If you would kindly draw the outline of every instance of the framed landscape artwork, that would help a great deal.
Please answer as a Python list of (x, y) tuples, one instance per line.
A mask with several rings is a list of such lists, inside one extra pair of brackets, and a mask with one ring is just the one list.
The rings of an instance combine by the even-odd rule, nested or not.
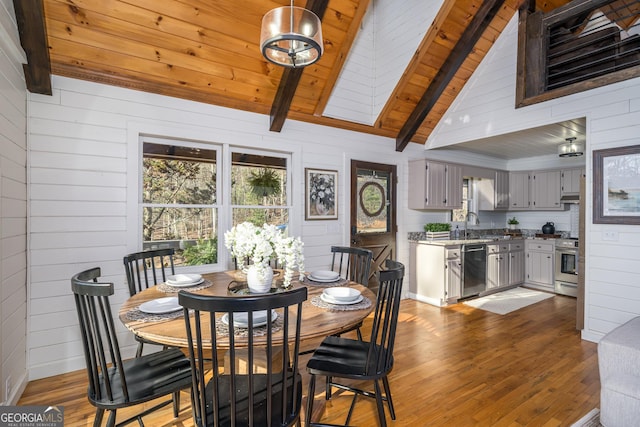
[(305, 168), (305, 220), (330, 220), (338, 218), (337, 201), (337, 195), (338, 175), (337, 171)]
[(640, 224), (640, 145), (599, 150), (593, 152), (594, 183), (593, 188), (594, 193), (593, 216), (593, 223), (624, 224)]

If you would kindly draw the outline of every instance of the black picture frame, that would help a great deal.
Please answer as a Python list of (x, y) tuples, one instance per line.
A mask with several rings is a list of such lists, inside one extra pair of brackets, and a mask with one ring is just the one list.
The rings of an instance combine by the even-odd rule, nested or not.
[(607, 224), (636, 225), (640, 224), (640, 145), (634, 145), (593, 151), (593, 169), (594, 173), (593, 180), (593, 223)]

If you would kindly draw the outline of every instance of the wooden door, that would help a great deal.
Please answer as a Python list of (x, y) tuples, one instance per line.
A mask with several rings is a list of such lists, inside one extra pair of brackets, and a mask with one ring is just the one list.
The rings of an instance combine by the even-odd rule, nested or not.
[(373, 252), (373, 259), (368, 286), (375, 291), (378, 287), (376, 271), (384, 270), (384, 260), (396, 258), (396, 235), (397, 231), (396, 214), (396, 193), (397, 179), (396, 166), (352, 160), (351, 165), (351, 179), (350, 202), (351, 213), (350, 220), (350, 246), (366, 248)]

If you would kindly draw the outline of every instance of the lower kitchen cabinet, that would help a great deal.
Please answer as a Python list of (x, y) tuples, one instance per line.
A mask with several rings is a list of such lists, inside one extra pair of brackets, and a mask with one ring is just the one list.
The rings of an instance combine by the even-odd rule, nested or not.
[(513, 251), (509, 253), (509, 285), (518, 285), (524, 283), (525, 279), (525, 257), (524, 246), (521, 250), (517, 251)]
[(502, 253), (493, 253), (487, 255), (487, 290), (495, 289), (504, 286), (508, 283), (509, 271), (509, 261), (507, 251)]
[(525, 261), (524, 258), (524, 244), (522, 240), (517, 241), (503, 242), (487, 244), (487, 290), (492, 290), (498, 288), (517, 285), (524, 282)]
[(460, 298), (462, 291), (462, 264), (461, 249), (459, 245), (455, 247), (449, 247), (445, 249), (446, 263), (446, 285), (447, 291), (446, 298), (448, 302), (454, 301)]
[(462, 258), (460, 245), (446, 245), (428, 244), (412, 241), (410, 245), (410, 262), (409, 291), (415, 299), (437, 306), (443, 306), (460, 298), (461, 292), (462, 269), (461, 262)]
[(555, 247), (552, 240), (534, 240), (525, 241), (526, 265), (526, 274), (525, 283), (530, 286), (539, 289), (554, 292), (554, 253)]

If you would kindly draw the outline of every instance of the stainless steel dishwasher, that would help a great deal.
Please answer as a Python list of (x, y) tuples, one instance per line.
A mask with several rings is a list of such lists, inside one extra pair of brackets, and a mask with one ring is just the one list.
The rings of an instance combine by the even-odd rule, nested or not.
[(464, 298), (477, 295), (486, 290), (486, 245), (482, 244), (464, 244), (462, 251), (463, 260), (462, 281), (462, 293), (461, 297)]

